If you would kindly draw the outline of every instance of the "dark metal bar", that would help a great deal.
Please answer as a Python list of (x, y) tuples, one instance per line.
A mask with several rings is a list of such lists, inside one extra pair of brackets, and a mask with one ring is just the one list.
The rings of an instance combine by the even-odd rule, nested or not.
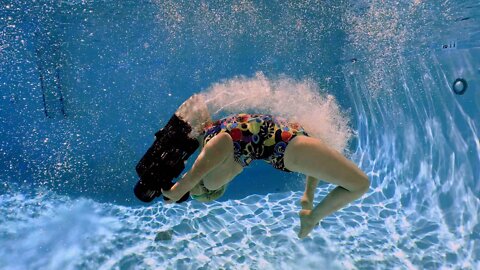
[(42, 95), (43, 104), (44, 108), (44, 113), (47, 118), (51, 118), (48, 113), (46, 101), (45, 92), (45, 87), (44, 83), (43, 70), (40, 63), (40, 54), (38, 48), (36, 51), (37, 57), (37, 61), (36, 61), (39, 74), (40, 83)]
[(60, 96), (59, 100), (61, 104), (61, 111), (63, 115), (64, 118), (68, 116), (67, 115), (65, 111), (65, 107), (63, 94), (62, 87), (60, 81), (60, 70), (58, 66), (55, 67), (56, 71), (56, 77), (57, 79), (56, 84), (58, 91), (58, 92)]

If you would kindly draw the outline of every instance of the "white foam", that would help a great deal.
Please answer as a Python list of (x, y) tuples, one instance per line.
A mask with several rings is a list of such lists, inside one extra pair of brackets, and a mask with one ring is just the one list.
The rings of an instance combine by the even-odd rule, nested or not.
[(200, 134), (203, 129), (206, 123), (212, 121), (210, 116), (203, 96), (195, 94), (188, 99), (179, 107), (175, 113), (180, 118), (189, 123), (192, 128), (192, 130), (189, 135), (190, 137), (195, 138)]
[(353, 132), (349, 126), (349, 120), (337, 103), (334, 96), (328, 94), (321, 90), (313, 80), (297, 80), (283, 76), (274, 79), (268, 78), (259, 71), (255, 76), (250, 78), (242, 76), (235, 77), (212, 85), (203, 93), (212, 118), (219, 118), (226, 114), (246, 112), (255, 113), (266, 113), (283, 117), (301, 124), (311, 136), (321, 139), (336, 150), (343, 152)]

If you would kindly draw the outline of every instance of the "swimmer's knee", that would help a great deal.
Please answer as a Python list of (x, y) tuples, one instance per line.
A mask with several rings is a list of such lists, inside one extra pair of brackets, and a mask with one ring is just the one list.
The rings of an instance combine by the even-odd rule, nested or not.
[(231, 145), (232, 150), (233, 152), (233, 141), (231, 137), (228, 133), (219, 133), (213, 138), (208, 142), (204, 148), (205, 151), (208, 152), (213, 150), (214, 151), (222, 150), (222, 152), (225, 150), (229, 150)]
[(367, 192), (369, 190), (371, 183), (368, 177), (363, 173), (362, 172), (362, 176), (360, 178), (358, 186), (358, 191), (363, 194)]
[(231, 145), (233, 146), (233, 140), (229, 134), (224, 132), (223, 132), (216, 135), (215, 138), (218, 143), (219, 144), (223, 146), (221, 147), (225, 147)]
[(221, 140), (229, 142), (233, 142), (232, 137), (230, 136), (231, 135), (225, 132), (223, 132), (216, 135), (217, 136), (221, 139), (219, 140)]

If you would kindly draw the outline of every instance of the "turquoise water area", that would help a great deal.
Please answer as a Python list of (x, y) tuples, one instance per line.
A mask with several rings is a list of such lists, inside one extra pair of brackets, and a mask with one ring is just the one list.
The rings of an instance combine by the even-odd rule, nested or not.
[[(3, 0), (0, 4), (0, 269), (480, 269), (480, 21), (480, 5), (475, 1), (445, 0), (279, 1), (195, 2), (148, 0), (141, 1), (85, 0)], [(297, 239), (299, 202), (305, 180), (303, 175), (281, 173), (260, 162), (254, 163), (231, 183), (224, 197), (210, 205), (191, 201), (181, 205), (143, 204), (135, 199), (132, 189), (136, 181), (135, 165), (152, 142), (154, 134), (185, 99), (197, 92), (212, 93), (219, 89), (235, 93), (304, 93), (315, 91), (322, 96), (333, 95), (340, 109), (348, 119), (353, 135), (344, 152), (370, 177), (372, 185), (365, 196), (327, 218), (304, 240)], [(220, 117), (237, 108), (249, 107), (234, 93), (228, 106), (216, 116)], [(469, 84), (463, 95), (455, 94), (452, 87), (457, 78)], [(334, 187), (323, 183), (317, 190), (316, 203)], [(319, 110), (318, 122), (337, 116), (331, 109)], [(285, 110), (307, 111), (285, 97)], [(337, 119), (332, 123), (345, 124)]]

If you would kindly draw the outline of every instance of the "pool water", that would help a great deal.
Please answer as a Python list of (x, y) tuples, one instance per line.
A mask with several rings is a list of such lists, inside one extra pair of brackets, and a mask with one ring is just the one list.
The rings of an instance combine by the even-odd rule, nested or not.
[[(85, 0), (6, 1), (0, 2), (0, 269), (480, 269), (480, 5), (475, 1), (445, 0), (279, 1), (195, 2), (148, 0), (141, 1)], [(286, 111), (305, 113), (312, 109), (311, 117), (321, 122), (331, 118), (340, 135), (351, 136), (344, 153), (369, 175), (372, 185), (365, 196), (325, 219), (306, 239), (298, 240), (300, 200), (306, 179), (302, 175), (282, 173), (261, 162), (255, 162), (231, 183), (225, 195), (218, 201), (208, 204), (192, 201), (179, 205), (165, 205), (161, 200), (145, 205), (134, 198), (132, 188), (136, 181), (135, 165), (152, 142), (154, 133), (163, 126), (179, 105), (194, 93), (215, 93), (220, 90), (230, 94), (218, 104), (218, 117), (243, 109), (259, 109), (258, 105), (242, 103), (243, 98), (256, 94), (265, 98), (274, 92)], [(317, 190), (316, 202), (320, 201), (334, 186), (322, 183)], [(467, 83), (463, 95), (455, 94), (453, 85), (459, 79)]]

